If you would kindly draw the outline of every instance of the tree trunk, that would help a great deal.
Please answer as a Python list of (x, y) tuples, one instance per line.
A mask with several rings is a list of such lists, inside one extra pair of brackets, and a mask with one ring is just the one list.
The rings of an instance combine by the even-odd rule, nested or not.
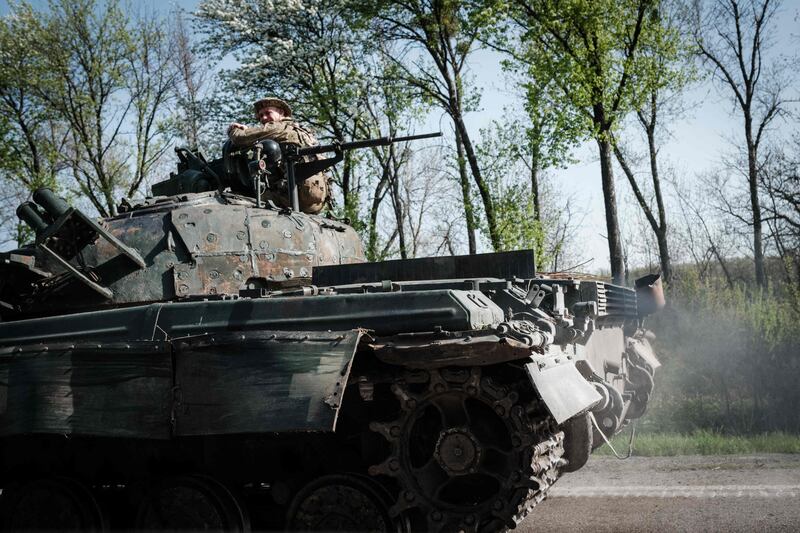
[(613, 283), (618, 284), (624, 284), (624, 261), (619, 228), (613, 171), (611, 158), (612, 148), (607, 131), (601, 131), (597, 139), (600, 158), (602, 185), (605, 208), (608, 244), (609, 248), (610, 264)]
[(377, 209), (374, 201), (370, 213), (368, 235), (368, 240), (365, 252), (366, 260), (370, 262), (378, 261), (377, 252), (378, 235), (376, 223), (377, 215)]
[(757, 148), (753, 140), (752, 133), (752, 120), (749, 116), (745, 116), (745, 132), (747, 145), (748, 165), (748, 180), (750, 200), (753, 219), (753, 237), (754, 259), (755, 279), (758, 286), (763, 289), (767, 287), (767, 280), (764, 265), (763, 243), (762, 232), (762, 220), (758, 189)]
[(539, 178), (538, 155), (534, 152), (531, 157), (531, 191), (534, 207), (534, 220), (541, 225), (541, 212)]
[(655, 145), (655, 120), (656, 100), (653, 96), (652, 103), (653, 108), (652, 115), (652, 120), (646, 131), (647, 133), (651, 174), (658, 213), (658, 227), (654, 228), (657, 238), (662, 278), (665, 283), (669, 283), (672, 278), (672, 274), (671, 261), (667, 237), (668, 229), (666, 218), (666, 210), (660, 185), (660, 177), (657, 162), (657, 151)]
[(397, 220), (397, 231), (399, 242), (399, 250), (401, 259), (408, 259), (408, 251), (406, 243), (404, 221), (404, 212), (402, 204), (398, 195), (398, 190), (393, 190), (392, 198), (393, 200), (393, 205), (395, 216)]
[(541, 216), (541, 205), (539, 181), (539, 161), (538, 152), (535, 147), (532, 151), (530, 171), (531, 179), (531, 192), (534, 210), (534, 218), (536, 230), (535, 234), (534, 253), (537, 268), (544, 262), (544, 254), (545, 236)]
[(344, 156), (341, 181), (341, 185), (343, 197), (343, 208), (345, 217), (351, 217), (354, 200), (352, 197), (351, 189), (352, 157), (351, 152), (346, 152)]
[(732, 276), (723, 257), (719, 252), (716, 246), (711, 242), (711, 251), (714, 256), (717, 260), (721, 268), (726, 279), (727, 284), (730, 289), (734, 289), (734, 284)]
[(640, 121), (644, 128), (647, 136), (650, 167), (650, 173), (656, 201), (657, 219), (637, 182), (636, 178), (619, 146), (614, 142), (613, 149), (618, 162), (628, 180), (636, 198), (652, 230), (656, 236), (659, 255), (659, 260), (663, 282), (671, 282), (672, 270), (667, 236), (668, 230), (666, 219), (666, 210), (660, 185), (660, 179), (657, 162), (657, 151), (655, 143), (656, 103), (655, 95), (651, 100), (651, 110), (649, 119), (639, 112)]
[(389, 145), (389, 155), (387, 163), (390, 169), (389, 180), (390, 178), (391, 197), (396, 220), (400, 254), (402, 259), (408, 259), (408, 252), (406, 242), (405, 227), (404, 223), (405, 219), (404, 206), (403, 206), (399, 188), (400, 182), (398, 175), (400, 165), (396, 162), (396, 155), (394, 149), (394, 145)]
[(476, 247), (476, 238), (475, 234), (476, 226), (474, 218), (474, 211), (470, 194), (470, 181), (467, 172), (462, 139), (459, 131), (457, 127), (455, 131), (457, 155), (457, 161), (461, 185), (462, 193), (468, 237), (469, 254), (475, 254), (477, 250)]
[(667, 229), (665, 225), (656, 232), (657, 242), (659, 250), (659, 257), (661, 268), (661, 276), (664, 283), (670, 283), (672, 276), (671, 261), (667, 237)]
[(500, 249), (501, 245), (501, 241), (497, 229), (496, 215), (494, 209), (493, 201), (488, 186), (484, 180), (478, 164), (476, 155), (464, 122), (459, 110), (455, 110), (452, 117), (454, 121), (455, 128), (460, 134), (464, 152), (468, 161), (472, 175), (481, 197), (485, 212), (490, 239), (494, 250)]
[(379, 209), (385, 193), (383, 189), (387, 186), (389, 179), (388, 172), (389, 174), (388, 165), (383, 168), (381, 178), (376, 186), (370, 209), (369, 217), (368, 238), (365, 254), (368, 261), (375, 261), (379, 260), (378, 253), (378, 238), (377, 221)]

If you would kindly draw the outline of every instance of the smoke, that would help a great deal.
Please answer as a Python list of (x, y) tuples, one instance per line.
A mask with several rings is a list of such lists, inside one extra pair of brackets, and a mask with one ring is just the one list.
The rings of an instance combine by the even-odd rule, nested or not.
[(762, 293), (751, 287), (719, 287), (706, 282), (684, 279), (669, 291), (667, 308), (659, 315), (653, 317), (647, 325), (656, 335), (655, 347), (663, 364), (656, 377), (656, 388), (649, 413), (643, 419), (639, 427), (647, 430), (685, 433), (703, 429), (729, 434), (749, 434), (770, 431), (800, 432), (800, 417), (796, 406), (800, 404), (800, 353), (797, 340), (800, 336), (800, 319), (793, 294)]

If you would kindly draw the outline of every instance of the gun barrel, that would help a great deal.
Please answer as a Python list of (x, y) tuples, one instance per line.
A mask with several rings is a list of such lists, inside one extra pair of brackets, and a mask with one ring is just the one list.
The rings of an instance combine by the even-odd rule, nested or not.
[(361, 140), (344, 143), (338, 143), (299, 148), (296, 153), (301, 156), (304, 155), (316, 154), (341, 150), (346, 150), (357, 149), (376, 146), (386, 146), (393, 143), (402, 142), (437, 137), (442, 136), (441, 132), (431, 133), (407, 136), (397, 137), (386, 136), (373, 139)]

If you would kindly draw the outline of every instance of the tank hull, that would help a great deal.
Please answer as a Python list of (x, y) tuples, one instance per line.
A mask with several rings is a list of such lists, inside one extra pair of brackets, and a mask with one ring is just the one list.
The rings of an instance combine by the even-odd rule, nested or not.
[(405, 531), (496, 531), (512, 527), (543, 499), (561, 474), (581, 468), (594, 447), (645, 413), (658, 363), (642, 328), (643, 308), (658, 307), (656, 277), (645, 280), (646, 307), (636, 291), (590, 279), (539, 275), (531, 251), (365, 263), (357, 233), (343, 222), (276, 208), (255, 199), (221, 191), (152, 198), (114, 218), (96, 221), (40, 190), (22, 212), (37, 229), (36, 244), (0, 256), (0, 526), (10, 530), (31, 529), (299, 529)]
[[(620, 406), (604, 406), (621, 428), (637, 392), (613, 377), (622, 373), (629, 359), (653, 356), (645, 337), (630, 334), (630, 317), (625, 312), (596, 317), (590, 336), (558, 345), (559, 326), (528, 300), (522, 286), (559, 287), (560, 282), (543, 278), (521, 279), (474, 278), (349, 284), (265, 296), (162, 302), (0, 323), (0, 441), (3, 445), (0, 481), (12, 495), (40, 475), (78, 480), (92, 491), (114, 524), (143, 526), (126, 515), (138, 492), (151, 493), (153, 480), (186, 483), (182, 475), (207, 476), (236, 493), (239, 509), (273, 509), (269, 516), (251, 516), (256, 527), (302, 526), (303, 506), (320, 494), (306, 494), (320, 476), (333, 476), (322, 491), (361, 490), (379, 499), (391, 526), (448, 530), (471, 525), (486, 531), (506, 527), (525, 516), (569, 464), (586, 460), (592, 443), (573, 452), (564, 446), (572, 424), (604, 402), (600, 382), (619, 386)], [(420, 421), (440, 412), (436, 440), (419, 445)], [(466, 446), (477, 456), (497, 455), (498, 467), (482, 460), (466, 465), (448, 449)], [(442, 478), (419, 472), (418, 455), (423, 454)], [(504, 438), (490, 437), (473, 427), (494, 426)], [(473, 502), (473, 483), (491, 486)]]

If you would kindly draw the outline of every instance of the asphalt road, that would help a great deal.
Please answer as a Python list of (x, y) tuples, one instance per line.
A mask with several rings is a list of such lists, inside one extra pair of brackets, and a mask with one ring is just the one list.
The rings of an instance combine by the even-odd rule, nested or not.
[(606, 457), (592, 457), (587, 465), (578, 472), (564, 475), (555, 485), (548, 496), (518, 527), (518, 531), (573, 532), (577, 531), (610, 532), (684, 531), (689, 532), (800, 531), (800, 455), (766, 454), (755, 456), (691, 456), (660, 458), (633, 458), (623, 461)]

